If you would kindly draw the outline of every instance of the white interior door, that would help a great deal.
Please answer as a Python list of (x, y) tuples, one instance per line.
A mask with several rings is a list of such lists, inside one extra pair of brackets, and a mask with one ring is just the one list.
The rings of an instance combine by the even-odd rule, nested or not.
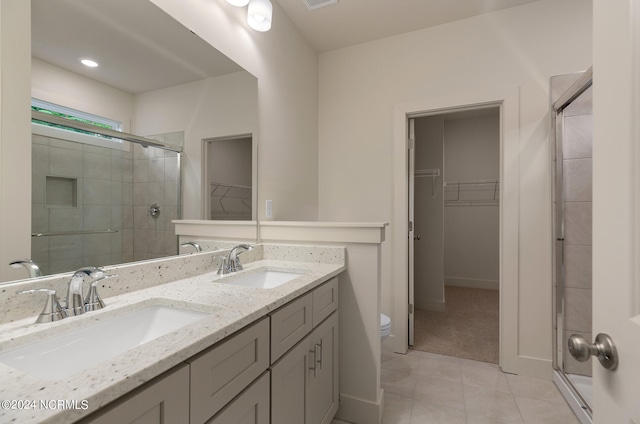
[(415, 190), (414, 188), (415, 160), (415, 119), (409, 119), (409, 126), (407, 146), (408, 146), (408, 200), (409, 198), (408, 211), (409, 228), (408, 237), (408, 301), (409, 306), (408, 311), (408, 333), (409, 346), (414, 346), (414, 334), (415, 330), (414, 313), (414, 252), (415, 220), (414, 210), (415, 200), (414, 194)]
[(616, 371), (607, 370), (594, 360), (594, 424), (612, 423), (640, 424), (640, 264), (638, 258), (640, 251), (640, 141), (639, 120), (640, 92), (638, 88), (640, 80), (638, 29), (640, 0), (594, 0), (594, 81), (593, 238), (593, 334), (608, 333), (617, 347), (619, 362)]

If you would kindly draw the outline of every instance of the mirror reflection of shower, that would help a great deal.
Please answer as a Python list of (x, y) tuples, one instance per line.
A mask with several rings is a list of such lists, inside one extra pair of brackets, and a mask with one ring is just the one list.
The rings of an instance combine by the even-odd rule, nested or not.
[[(87, 266), (98, 266), (156, 258), (178, 253), (178, 241), (171, 221), (180, 218), (180, 153), (155, 146), (146, 147), (127, 141), (93, 137), (32, 123), (32, 260), (38, 264), (44, 274), (67, 272)], [(184, 133), (158, 134), (149, 138), (178, 145), (183, 143)], [(149, 208), (151, 204), (161, 205), (162, 213), (156, 218), (152, 217)]]

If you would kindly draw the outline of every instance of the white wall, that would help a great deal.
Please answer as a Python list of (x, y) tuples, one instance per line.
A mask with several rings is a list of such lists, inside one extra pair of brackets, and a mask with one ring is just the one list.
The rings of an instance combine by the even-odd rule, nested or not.
[(274, 220), (317, 220), (318, 200), (317, 124), (318, 114), (318, 56), (280, 7), (277, 1), (273, 1), (273, 26), (269, 32), (259, 33), (249, 28), (246, 23), (246, 8), (235, 8), (223, 0), (192, 0), (186, 8), (181, 0), (150, 0), (258, 78), (259, 150), (258, 154), (259, 208), (259, 218), (264, 218), (264, 199), (273, 199)]
[(31, 136), (30, 113), (30, 2), (19, 0), (1, 0), (0, 5), (0, 165), (0, 281), (24, 278), (24, 270), (11, 268), (7, 265), (11, 260), (29, 257), (31, 241), (30, 233), (31, 219)]
[(117, 121), (123, 124), (122, 131), (131, 132), (131, 123), (133, 112), (134, 96), (131, 94), (42, 61), (32, 57), (31, 62), (32, 67), (31, 74), (31, 97)]
[[(393, 146), (394, 106), (429, 98), (449, 96), (488, 87), (519, 87), (519, 184), (518, 245), (518, 309), (516, 314), (518, 335), (516, 350), (520, 356), (547, 363), (550, 376), (551, 344), (551, 186), (549, 156), (549, 76), (588, 68), (591, 63), (591, 2), (587, 0), (545, 0), (538, 2), (331, 52), (320, 54), (319, 153), (319, 218), (326, 221), (337, 220), (393, 221)], [(391, 243), (384, 246), (382, 311), (392, 312), (395, 304), (407, 301), (393, 298), (393, 284), (404, 284), (393, 280), (392, 265), (398, 259), (390, 248), (401, 235), (391, 227)]]
[(244, 134), (259, 134), (258, 123), (258, 97), (255, 77), (245, 71), (144, 93), (136, 96), (134, 111), (135, 121), (133, 125), (136, 134), (145, 135), (181, 131), (185, 133), (183, 164), (183, 219), (206, 219), (202, 214), (202, 191), (203, 139)]

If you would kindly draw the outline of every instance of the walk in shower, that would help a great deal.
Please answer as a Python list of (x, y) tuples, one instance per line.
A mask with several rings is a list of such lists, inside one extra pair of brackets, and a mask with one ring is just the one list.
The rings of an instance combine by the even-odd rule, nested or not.
[(553, 289), (554, 305), (554, 381), (582, 423), (590, 423), (592, 415), (591, 359), (580, 363), (570, 355), (567, 346), (568, 338), (575, 334), (583, 336), (587, 340), (592, 340), (592, 153), (593, 140), (592, 118), (592, 71), (551, 77), (551, 105), (552, 141), (555, 145), (553, 160), (554, 180), (554, 268)]
[(101, 266), (156, 258), (178, 254), (178, 241), (172, 221), (180, 218), (180, 149), (184, 136), (183, 132), (150, 136), (157, 143), (150, 145), (109, 137), (98, 137), (35, 123), (32, 126), (32, 260), (39, 265), (44, 274), (67, 272), (86, 266)]

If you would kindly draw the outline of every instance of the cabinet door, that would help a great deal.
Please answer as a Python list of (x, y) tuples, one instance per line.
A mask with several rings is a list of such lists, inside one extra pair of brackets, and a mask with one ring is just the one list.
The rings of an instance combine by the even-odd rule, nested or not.
[(139, 389), (107, 406), (97, 413), (80, 422), (82, 423), (103, 424), (184, 424), (189, 422), (189, 365), (181, 365), (168, 373), (153, 380)]
[(312, 309), (312, 322), (314, 328), (338, 308), (338, 277), (334, 277), (334, 278), (315, 289), (312, 293), (313, 304)]
[(199, 355), (188, 360), (191, 365), (191, 424), (202, 424), (211, 418), (267, 369), (269, 365), (269, 319), (262, 320), (244, 329)]
[(307, 398), (307, 424), (330, 424), (339, 406), (338, 331), (338, 312), (336, 311), (326, 320), (322, 324), (315, 328), (310, 336), (311, 359), (315, 361), (314, 366), (309, 371)]
[(308, 293), (280, 308), (271, 314), (271, 363), (273, 363), (308, 334), (312, 328), (312, 303), (313, 305), (312, 293)]
[(277, 424), (304, 424), (306, 415), (306, 389), (309, 372), (310, 359), (309, 340), (308, 336), (285, 355), (271, 368), (271, 391), (272, 423)]
[(269, 372), (265, 372), (262, 376), (247, 389), (230, 403), (211, 420), (206, 424), (270, 424), (270, 415)]

